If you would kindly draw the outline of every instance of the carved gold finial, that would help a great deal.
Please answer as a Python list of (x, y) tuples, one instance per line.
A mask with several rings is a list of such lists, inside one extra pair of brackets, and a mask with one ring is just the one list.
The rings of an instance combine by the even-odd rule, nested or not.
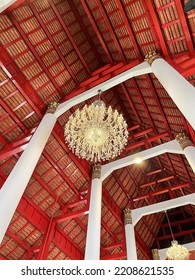
[(132, 212), (130, 208), (125, 208), (127, 209), (124, 209), (123, 213), (124, 211), (124, 223), (125, 225), (130, 224), (132, 224)]
[(145, 57), (145, 61), (151, 66), (154, 61), (155, 60), (162, 57), (161, 56), (161, 55), (155, 51), (152, 51), (148, 53)]
[(92, 179), (100, 179), (101, 175), (101, 165), (99, 164), (95, 165), (93, 165), (92, 169), (93, 167), (92, 174)]
[(186, 132), (182, 132), (180, 133), (175, 137), (178, 142), (183, 150), (187, 147), (192, 146), (194, 146), (192, 142), (190, 140)]
[(56, 110), (59, 104), (60, 103), (54, 102), (52, 102), (48, 104), (47, 114), (48, 113), (54, 113)]
[(152, 249), (152, 254), (153, 260), (160, 260), (160, 258), (158, 249)]

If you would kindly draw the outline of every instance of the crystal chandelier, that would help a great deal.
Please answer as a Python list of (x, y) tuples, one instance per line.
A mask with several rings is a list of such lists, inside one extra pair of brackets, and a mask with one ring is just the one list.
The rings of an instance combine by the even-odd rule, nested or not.
[(70, 116), (68, 121), (65, 127), (64, 135), (69, 147), (77, 156), (92, 162), (95, 163), (107, 160), (114, 158), (119, 155), (124, 148), (127, 143), (128, 134), (127, 125), (122, 115), (115, 110), (110, 107), (106, 108), (105, 103), (99, 99), (93, 103), (89, 106), (85, 105), (82, 110), (77, 109), (74, 114)]
[(169, 248), (168, 249), (166, 255), (169, 260), (185, 260), (189, 259), (189, 254), (188, 250), (184, 247), (178, 244), (179, 243), (175, 240), (174, 239), (171, 243), (171, 247)]
[(166, 211), (165, 210), (166, 215), (170, 230), (172, 237), (171, 247), (169, 247), (167, 251), (166, 256), (168, 260), (188, 260), (190, 255), (188, 251), (185, 247), (178, 244), (178, 243), (174, 238), (170, 222)]

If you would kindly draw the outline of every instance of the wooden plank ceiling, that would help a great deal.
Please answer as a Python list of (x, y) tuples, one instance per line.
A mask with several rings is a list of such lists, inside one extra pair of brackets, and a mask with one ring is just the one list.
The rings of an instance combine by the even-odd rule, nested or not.
[[(0, 14), (0, 138), (0, 187), (2, 186), (29, 141), (42, 118), (50, 101), (62, 102), (111, 77), (144, 61), (144, 57), (150, 51), (156, 50), (191, 83), (195, 85), (195, 15), (194, 10), (184, 14), (183, 7), (187, 1), (179, 0), (36, 0), (19, 1)], [(88, 215), (84, 212), (88, 209), (91, 183), (91, 166), (83, 160), (79, 159), (69, 151), (63, 137), (64, 126), (72, 112), (85, 104), (79, 104), (60, 117), (49, 139), (8, 228), (0, 248), (0, 259), (84, 259)], [(126, 259), (126, 252), (122, 211), (129, 205), (134, 208), (140, 207), (193, 193), (195, 189), (195, 176), (185, 157), (174, 154), (165, 154), (146, 161), (141, 165), (133, 165), (113, 172), (103, 183), (101, 242), (101, 259)], [(129, 129), (129, 139), (127, 147), (122, 157), (135, 153), (174, 139), (177, 134), (185, 129), (195, 145), (195, 132), (177, 108), (155, 76), (151, 74), (133, 78), (103, 93), (102, 97), (105, 102), (122, 113), (127, 121)], [(138, 259), (151, 259), (151, 248), (163, 248), (170, 244), (171, 237), (165, 216), (163, 212), (143, 217), (135, 227), (135, 231)], [(181, 243), (195, 241), (195, 208), (191, 205), (171, 210), (169, 214), (175, 237)], [(55, 227), (50, 227), (51, 218), (56, 218)], [(49, 242), (45, 242), (45, 236), (49, 233)]]

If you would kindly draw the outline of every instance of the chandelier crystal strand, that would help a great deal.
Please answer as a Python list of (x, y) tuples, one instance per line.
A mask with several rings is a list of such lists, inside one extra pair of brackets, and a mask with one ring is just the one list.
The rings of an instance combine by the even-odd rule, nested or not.
[(106, 109), (105, 103), (100, 100), (96, 100), (93, 104), (89, 106), (85, 105), (82, 110), (77, 109), (73, 115), (71, 115), (65, 127), (64, 135), (69, 147), (77, 156), (83, 158), (87, 160), (95, 163), (107, 160), (114, 158), (119, 155), (124, 148), (127, 143), (128, 134), (127, 125), (122, 115), (117, 112), (117, 110), (113, 110), (110, 106)]
[(167, 259), (172, 260), (188, 260), (190, 255), (188, 251), (185, 247), (178, 244), (178, 243), (174, 238), (171, 226), (167, 213), (167, 211), (165, 211), (166, 216), (170, 230), (172, 238), (173, 239), (171, 243), (171, 247), (167, 249), (166, 255)]

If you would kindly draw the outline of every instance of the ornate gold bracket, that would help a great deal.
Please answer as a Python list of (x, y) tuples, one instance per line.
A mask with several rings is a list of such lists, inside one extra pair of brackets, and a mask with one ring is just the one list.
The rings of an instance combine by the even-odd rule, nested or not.
[(95, 164), (97, 165), (93, 165), (92, 169), (93, 167), (92, 175), (92, 179), (100, 179), (101, 175), (101, 165), (99, 164)]
[(152, 51), (148, 53), (145, 57), (145, 61), (151, 66), (154, 61), (155, 60), (162, 57), (161, 56), (161, 55), (155, 51)]
[(124, 211), (124, 223), (125, 225), (130, 224), (132, 224), (132, 212), (130, 208), (125, 208), (127, 209), (124, 209), (123, 213)]

